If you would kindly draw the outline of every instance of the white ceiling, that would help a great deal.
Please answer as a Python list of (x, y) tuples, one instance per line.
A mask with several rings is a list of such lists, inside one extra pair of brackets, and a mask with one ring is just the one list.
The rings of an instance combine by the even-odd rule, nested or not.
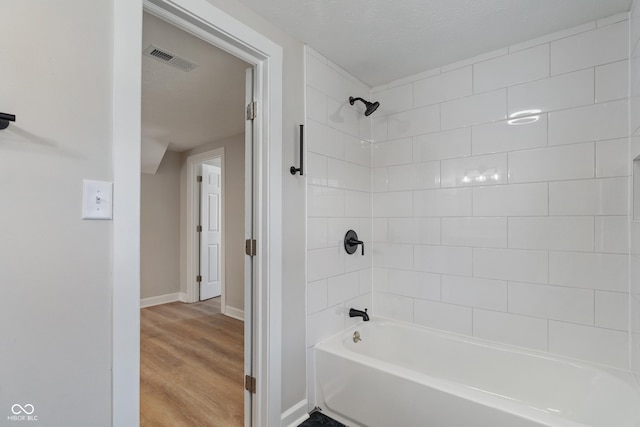
[(276, 1), (254, 0), (239, 0), (276, 25), (312, 47), (369, 85), (376, 86), (420, 72), (429, 70), (536, 37), (629, 10), (632, 0), (280, 0)]
[(145, 12), (143, 23), (142, 52), (151, 44), (199, 64), (197, 68), (188, 73), (146, 56), (142, 56), (142, 121), (143, 167), (146, 161), (151, 166), (145, 170), (153, 174), (166, 149), (179, 152), (244, 132), (245, 69), (251, 67), (243, 61)]

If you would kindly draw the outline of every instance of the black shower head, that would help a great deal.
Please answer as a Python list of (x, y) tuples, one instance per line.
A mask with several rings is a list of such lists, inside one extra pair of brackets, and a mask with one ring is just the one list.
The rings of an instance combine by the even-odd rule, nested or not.
[(365, 113), (365, 116), (368, 116), (372, 114), (379, 107), (380, 103), (378, 102), (374, 102), (372, 103), (365, 100), (359, 97), (355, 98), (354, 97), (350, 97), (349, 99), (350, 105), (354, 105), (355, 101), (360, 101), (364, 103), (366, 107)]

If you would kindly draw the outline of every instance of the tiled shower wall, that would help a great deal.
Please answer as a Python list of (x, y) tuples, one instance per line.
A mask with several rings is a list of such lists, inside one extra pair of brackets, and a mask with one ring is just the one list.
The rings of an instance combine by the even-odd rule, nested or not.
[[(307, 144), (306, 176), (308, 186), (307, 215), (307, 344), (309, 358), (313, 357), (312, 347), (320, 341), (340, 331), (358, 320), (347, 317), (349, 308), (371, 308), (371, 262), (372, 258), (371, 235), (371, 121), (363, 115), (362, 104), (351, 106), (348, 100), (350, 96), (367, 98), (371, 89), (311, 49), (306, 49), (307, 112), (306, 138)], [(364, 257), (360, 249), (353, 255), (347, 255), (343, 245), (345, 233), (351, 229), (355, 230), (360, 240), (364, 240)], [(313, 374), (309, 371), (309, 390), (313, 393)]]
[(636, 195), (632, 195), (633, 205), (633, 215), (631, 223), (630, 235), (631, 243), (630, 270), (631, 274), (630, 289), (631, 367), (636, 375), (636, 379), (640, 385), (640, 190), (640, 163), (634, 164), (632, 160), (640, 155), (640, 2), (635, 0), (631, 9), (630, 30), (630, 50), (631, 54), (630, 65), (630, 128), (631, 135), (630, 142), (629, 163), (633, 164), (634, 186)]
[[(621, 367), (628, 367), (629, 318), (628, 193), (628, 14), (622, 14), (517, 45), (373, 89), (372, 98), (382, 105), (373, 120), (373, 284), (374, 314), (467, 335)], [(310, 217), (315, 193), (325, 188), (310, 181)], [(508, 118), (528, 116), (529, 124), (509, 124)]]

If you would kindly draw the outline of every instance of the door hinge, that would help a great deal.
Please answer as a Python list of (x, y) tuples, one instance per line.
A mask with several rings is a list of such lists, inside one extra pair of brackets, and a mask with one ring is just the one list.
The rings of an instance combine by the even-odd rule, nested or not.
[(256, 378), (248, 375), (246, 375), (245, 378), (245, 389), (251, 393), (255, 394), (256, 392)]
[(248, 239), (245, 242), (245, 251), (247, 255), (251, 256), (255, 256), (257, 251), (257, 244), (256, 240)]
[(256, 118), (257, 112), (257, 102), (253, 101), (247, 105), (246, 114), (246, 120), (253, 120)]
[(198, 232), (202, 232), (202, 227), (203, 226), (199, 225), (196, 227), (196, 231)]
[(203, 182), (203, 177), (201, 176), (197, 176), (197, 182)]
[(197, 275), (196, 280), (196, 282), (201, 283), (202, 281), (202, 277), (201, 275)]

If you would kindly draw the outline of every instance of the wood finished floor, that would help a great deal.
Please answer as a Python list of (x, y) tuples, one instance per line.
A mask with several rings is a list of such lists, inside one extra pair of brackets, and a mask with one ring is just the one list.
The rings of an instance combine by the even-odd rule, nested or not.
[(220, 313), (219, 298), (192, 304), (178, 302), (141, 309), (141, 427), (219, 426), (224, 427), (243, 426), (244, 407), (243, 398), (243, 323)]

